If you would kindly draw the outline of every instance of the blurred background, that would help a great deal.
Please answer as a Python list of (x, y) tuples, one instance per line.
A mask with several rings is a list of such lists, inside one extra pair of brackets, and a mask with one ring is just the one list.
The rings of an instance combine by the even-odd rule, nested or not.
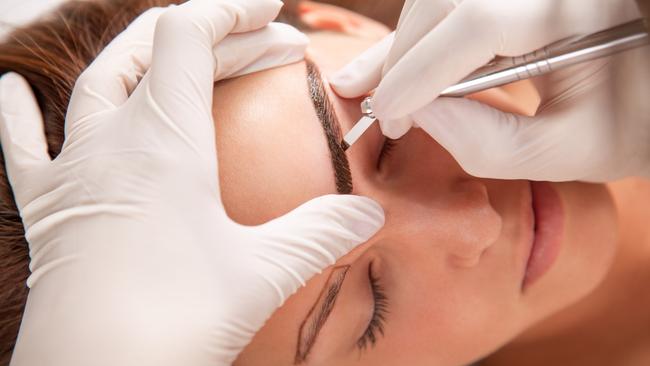
[[(34, 20), (42, 14), (54, 8), (66, 0), (0, 0), (0, 40), (13, 28), (20, 25), (26, 24)], [(400, 12), (405, 0), (322, 0), (317, 2), (325, 3), (344, 7), (362, 14), (379, 21), (394, 29), (399, 18)], [(297, 7), (300, 0), (284, 0), (285, 6), (290, 7)], [(109, 0), (99, 0), (102, 1), (111, 1)]]

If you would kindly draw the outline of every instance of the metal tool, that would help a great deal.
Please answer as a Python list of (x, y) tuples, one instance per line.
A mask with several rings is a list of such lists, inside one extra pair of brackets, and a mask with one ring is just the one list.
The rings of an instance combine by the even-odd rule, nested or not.
[[(589, 35), (574, 37), (557, 42), (525, 55), (514, 57), (497, 57), (485, 66), (477, 70), (458, 83), (447, 88), (441, 92), (439, 96), (450, 97), (460, 97), (491, 88), (542, 75), (570, 66), (608, 56), (616, 53), (650, 44), (647, 21), (640, 19)], [(341, 144), (345, 151), (377, 120), (372, 113), (372, 100), (369, 96), (361, 104), (363, 116), (344, 137)]]

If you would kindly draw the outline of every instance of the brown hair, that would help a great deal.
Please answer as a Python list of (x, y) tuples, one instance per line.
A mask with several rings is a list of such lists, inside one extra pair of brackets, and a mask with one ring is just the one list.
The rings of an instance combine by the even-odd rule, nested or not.
[[(30, 83), (43, 114), (46, 134), (50, 156), (55, 159), (62, 147), (65, 115), (74, 84), (77, 78), (107, 44), (140, 14), (152, 7), (181, 3), (185, 0), (112, 0), (108, 1), (69, 1), (36, 23), (12, 33), (7, 42), (0, 44), (0, 75), (12, 71), (21, 74)], [(0, 366), (9, 364), (21, 320), (28, 292), (26, 281), (29, 274), (29, 254), (22, 224), (4, 168), (4, 157), (0, 155), (0, 163), (3, 168), (0, 172)], [(303, 28), (298, 16), (298, 5), (300, 0), (285, 0), (285, 6), (277, 20)], [(350, 1), (344, 5), (354, 10), (358, 5), (367, 8), (364, 1)], [(337, 3), (338, 0), (328, 0), (321, 2)], [(404, 0), (395, 0), (400, 3)]]

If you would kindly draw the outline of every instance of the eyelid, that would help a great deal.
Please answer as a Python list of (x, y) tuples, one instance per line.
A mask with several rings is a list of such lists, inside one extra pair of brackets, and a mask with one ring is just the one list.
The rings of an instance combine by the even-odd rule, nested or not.
[(374, 346), (380, 336), (383, 338), (386, 321), (386, 316), (388, 313), (388, 298), (386, 297), (384, 287), (380, 284), (379, 275), (375, 273), (377, 265), (377, 261), (370, 261), (368, 268), (368, 278), (370, 283), (373, 300), (373, 308), (370, 320), (369, 320), (364, 332), (358, 340), (357, 343), (357, 348), (361, 351), (368, 349), (368, 342), (372, 346)]

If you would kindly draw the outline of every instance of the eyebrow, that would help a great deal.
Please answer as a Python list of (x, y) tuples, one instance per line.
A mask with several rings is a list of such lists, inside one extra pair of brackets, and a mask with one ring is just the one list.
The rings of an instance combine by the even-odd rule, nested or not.
[(307, 80), (310, 98), (311, 98), (317, 115), (323, 128), (327, 142), (334, 171), (337, 192), (341, 194), (347, 194), (351, 193), (353, 188), (351, 174), (348, 160), (344, 150), (340, 143), (342, 140), (341, 125), (334, 108), (324, 87), (321, 75), (319, 69), (310, 59), (306, 58)]
[(329, 316), (333, 308), (347, 273), (351, 266), (349, 265), (334, 267), (327, 280), (318, 298), (301, 324), (298, 336), (298, 342), (294, 360), (294, 364), (297, 365), (305, 361), (314, 344), (319, 333)]

